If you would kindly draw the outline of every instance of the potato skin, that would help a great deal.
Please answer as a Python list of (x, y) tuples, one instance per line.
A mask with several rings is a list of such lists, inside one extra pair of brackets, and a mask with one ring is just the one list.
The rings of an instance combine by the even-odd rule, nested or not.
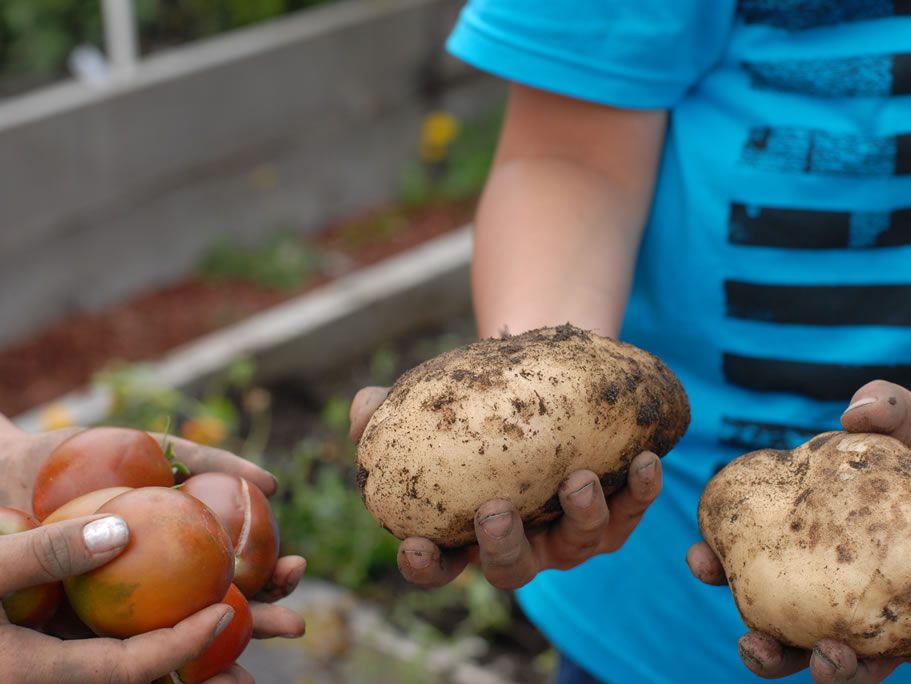
[(630, 461), (644, 449), (664, 456), (682, 436), (689, 424), (689, 406), (684, 390), (672, 372), (657, 357), (624, 343), (566, 325), (498, 339), (482, 340), (431, 359), (403, 374), (371, 419), (358, 446), (358, 481), (366, 506), (379, 523), (400, 539), (412, 536), (427, 537), (446, 549), (475, 542), (474, 515), (481, 503), (494, 498), (507, 498), (517, 507), (527, 527), (542, 524), (562, 514), (557, 494), (563, 480), (573, 471), (587, 468), (598, 474), (607, 492), (624, 484)]
[(824, 637), (847, 643), (860, 657), (911, 656), (911, 451), (900, 442), (884, 435), (828, 432), (791, 451), (762, 450), (745, 455), (731, 462), (710, 481), (701, 497), (698, 514), (702, 535), (723, 563), (737, 607), (747, 625), (792, 646), (809, 649)]

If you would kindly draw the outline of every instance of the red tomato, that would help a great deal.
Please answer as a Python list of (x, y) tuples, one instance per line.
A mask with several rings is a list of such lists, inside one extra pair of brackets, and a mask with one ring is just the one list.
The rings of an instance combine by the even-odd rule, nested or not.
[(228, 626), (199, 657), (180, 668), (177, 673), (184, 684), (199, 684), (224, 671), (242, 654), (252, 637), (253, 630), (252, 615), (247, 601), (237, 587), (232, 584), (222, 602), (232, 606), (235, 612), (231, 622)]
[[(48, 524), (94, 514), (100, 506), (116, 496), (132, 490), (128, 487), (110, 487), (85, 494), (68, 502), (46, 517), (42, 524)], [(67, 639), (86, 638), (94, 636), (93, 632), (83, 623), (79, 619), (69, 604), (67, 600), (61, 600), (55, 614), (45, 626), (45, 631), (59, 637)]]
[(54, 636), (64, 639), (80, 639), (91, 638), (95, 636), (94, 632), (85, 625), (77, 616), (64, 595), (62, 599), (59, 603), (56, 611), (53, 616), (43, 627), (43, 631)]
[(119, 495), (132, 490), (130, 487), (109, 487), (84, 494), (64, 504), (44, 519), (42, 524), (49, 524), (94, 514), (102, 505)]
[(53, 451), (38, 473), (33, 496), (33, 510), (40, 521), (67, 502), (83, 494), (104, 488), (116, 486), (138, 487), (153, 486), (171, 487), (175, 483), (170, 463), (155, 439), (142, 431), (124, 428), (101, 427), (86, 430), (65, 441)]
[(193, 476), (181, 485), (181, 490), (199, 499), (215, 513), (228, 532), (234, 547), (235, 563), (234, 583), (247, 598), (252, 598), (271, 578), (279, 553), (279, 534), (278, 527), (267, 498), (257, 487), (243, 478), (223, 473), (211, 472)]
[(128, 523), (131, 538), (124, 551), (107, 564), (80, 576), (66, 579), (63, 584), (71, 605), (81, 620), (100, 636), (127, 637), (164, 627), (170, 627), (194, 613), (221, 600), (230, 586), (233, 575), (233, 553), (228, 535), (213, 513), (197, 499), (174, 489), (155, 487), (146, 487), (124, 493), (105, 503), (97, 512), (120, 516)]
[[(59, 582), (53, 582), (23, 589), (6, 596), (0, 601), (9, 620), (14, 624), (35, 628), (42, 626), (54, 615), (61, 595), (61, 587)], [(13, 534), (28, 531), (36, 528), (40, 525), (37, 520), (25, 512), (12, 508), (0, 507), (0, 535)]]

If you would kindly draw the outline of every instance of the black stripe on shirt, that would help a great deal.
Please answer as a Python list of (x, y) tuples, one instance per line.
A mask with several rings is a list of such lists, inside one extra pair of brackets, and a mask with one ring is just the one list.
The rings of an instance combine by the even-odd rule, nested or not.
[(755, 421), (746, 419), (723, 417), (719, 440), (723, 444), (747, 451), (769, 448), (776, 449), (790, 449), (796, 447), (828, 429), (824, 428), (817, 428)]
[(881, 54), (821, 59), (745, 61), (741, 66), (750, 77), (752, 86), (757, 89), (796, 93), (822, 98), (883, 97), (911, 94), (911, 54)]
[(753, 357), (724, 352), (722, 364), (724, 376), (727, 382), (750, 390), (793, 393), (824, 401), (848, 401), (855, 391), (868, 382), (877, 379), (883, 379), (907, 387), (911, 387), (911, 364), (889, 365), (858, 365), (815, 363)]
[(756, 127), (750, 131), (742, 149), (741, 160), (747, 166), (766, 171), (846, 176), (878, 176), (905, 175), (911, 173), (911, 135), (881, 136), (836, 133), (815, 129), (795, 127)]
[(911, 207), (888, 212), (846, 212), (750, 206), (740, 203), (732, 203), (729, 210), (728, 237), (731, 244), (792, 249), (826, 249), (891, 247), (911, 244)]
[(746, 23), (766, 25), (790, 31), (796, 31), (848, 22), (871, 20), (911, 14), (911, 0), (739, 0), (739, 14)]
[(890, 91), (892, 95), (896, 95), (911, 94), (911, 54), (907, 53), (903, 53), (894, 55), (891, 61), (891, 87)]
[(808, 285), (772, 285), (751, 283), (728, 279), (724, 284), (727, 317), (733, 318), (787, 324), (822, 326), (872, 325), (893, 326), (911, 326), (911, 285), (846, 285), (830, 286)]

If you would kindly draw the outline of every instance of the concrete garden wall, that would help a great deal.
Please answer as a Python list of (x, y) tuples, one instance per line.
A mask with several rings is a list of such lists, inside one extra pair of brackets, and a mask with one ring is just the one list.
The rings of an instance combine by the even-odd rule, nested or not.
[(0, 343), (11, 341), (68, 312), (95, 309), (151, 285), (163, 284), (187, 272), (218, 239), (237, 238), (251, 241), (287, 228), (315, 230), (327, 221), (374, 205), (394, 195), (401, 172), (414, 158), (422, 115), (431, 108), (444, 107), (464, 116), (492, 110), (502, 101), (502, 87), (443, 56), (442, 45), (462, 3), (457, 0), (348, 0), (162, 54), (144, 61), (132, 78), (98, 89), (73, 82), (0, 104)]

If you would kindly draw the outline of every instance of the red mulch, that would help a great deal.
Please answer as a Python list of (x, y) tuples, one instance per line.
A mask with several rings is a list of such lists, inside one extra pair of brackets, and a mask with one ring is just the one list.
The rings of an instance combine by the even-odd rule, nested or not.
[[(0, 350), (0, 413), (11, 416), (86, 385), (94, 374), (115, 360), (135, 362), (155, 359), (171, 349), (327, 282), (329, 277), (318, 276), (295, 290), (275, 290), (244, 282), (213, 282), (191, 276), (170, 286), (137, 295), (100, 312), (73, 315), (49, 326), (30, 337)], [(343, 250), (356, 268), (369, 265), (463, 225), (469, 220), (473, 209), (472, 203), (464, 202), (406, 211), (407, 225), (393, 236), (376, 240), (358, 239), (359, 246)], [(313, 238), (320, 245), (338, 250), (344, 243), (342, 236), (370, 225), (369, 215), (331, 225)]]

